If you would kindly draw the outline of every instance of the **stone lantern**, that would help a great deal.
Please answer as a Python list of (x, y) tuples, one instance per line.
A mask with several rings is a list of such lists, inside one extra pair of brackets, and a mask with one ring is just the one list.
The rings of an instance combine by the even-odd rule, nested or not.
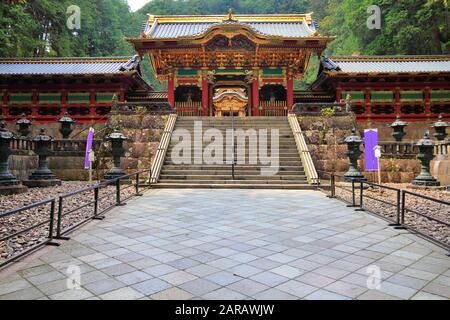
[(118, 178), (125, 175), (125, 171), (121, 167), (121, 157), (125, 154), (125, 150), (123, 146), (123, 142), (129, 139), (120, 132), (118, 127), (114, 128), (114, 132), (107, 136), (106, 139), (107, 141), (111, 141), (111, 154), (113, 158), (113, 167), (105, 176), (105, 180), (109, 180)]
[(424, 137), (414, 144), (419, 147), (419, 153), (417, 157), (421, 162), (421, 172), (412, 182), (413, 185), (426, 186), (438, 186), (439, 182), (431, 175), (430, 170), (430, 163), (434, 156), (434, 143), (429, 137), (429, 132), (425, 132)]
[(22, 137), (27, 137), (31, 132), (31, 120), (27, 119), (25, 114), (22, 114), (22, 118), (18, 119), (16, 122), (16, 123), (18, 127), (18, 131)]
[(51, 146), (53, 138), (45, 134), (45, 129), (41, 129), (39, 134), (34, 138), (32, 140), (35, 145), (34, 152), (39, 156), (38, 163), (38, 168), (29, 176), (29, 180), (23, 182), (29, 187), (48, 187), (52, 186), (61, 185), (61, 181), (56, 177), (48, 167), (48, 157), (52, 155)]
[(0, 122), (0, 195), (17, 194), (26, 191), (26, 187), (24, 187), (18, 179), (10, 172), (8, 162), (9, 157), (11, 154), (10, 143), (14, 138), (14, 134), (7, 130), (5, 122)]
[(63, 117), (58, 120), (58, 121), (61, 125), (60, 131), (61, 135), (62, 133), (63, 139), (68, 139), (73, 130), (72, 125), (76, 122), (68, 115), (70, 114), (66, 112)]
[(390, 126), (393, 130), (393, 131), (392, 135), (397, 142), (401, 142), (403, 138), (406, 134), (404, 131), (404, 129), (408, 124), (400, 119), (400, 118), (399, 114), (396, 118), (396, 119)]
[(349, 158), (349, 167), (348, 171), (344, 175), (344, 181), (359, 180), (365, 180), (364, 176), (363, 176), (358, 167), (358, 160), (362, 153), (360, 146), (363, 141), (356, 133), (356, 129), (357, 128), (353, 127), (352, 134), (346, 137), (343, 141), (343, 143), (347, 144), (347, 149), (346, 154)]
[(447, 126), (448, 128), (448, 123), (442, 120), (442, 115), (439, 115), (438, 121), (433, 124), (432, 127), (433, 127), (435, 131), (434, 136), (438, 141), (444, 141), (447, 135), (446, 130)]

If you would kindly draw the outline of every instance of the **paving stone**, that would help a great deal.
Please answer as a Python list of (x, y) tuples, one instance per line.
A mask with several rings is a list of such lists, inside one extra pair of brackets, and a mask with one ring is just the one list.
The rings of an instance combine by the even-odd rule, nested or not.
[(78, 289), (73, 289), (64, 291), (50, 296), (51, 301), (52, 300), (82, 300), (88, 298), (93, 297), (92, 293), (82, 288)]
[(32, 300), (41, 298), (45, 295), (42, 292), (37, 289), (33, 287), (30, 287), (23, 289), (9, 293), (4, 295), (0, 295), (0, 300)]
[(302, 270), (288, 265), (283, 265), (276, 268), (270, 270), (270, 272), (275, 273), (281, 276), (292, 279), (297, 277), (304, 273), (305, 271)]
[(447, 298), (429, 293), (420, 291), (422, 292), (419, 292), (410, 299), (412, 300), (448, 300), (448, 298)]
[(228, 288), (220, 288), (220, 289), (210, 292), (202, 296), (203, 299), (210, 300), (243, 300), (248, 298), (248, 297), (238, 292), (232, 290)]
[(149, 280), (153, 277), (152, 276), (142, 271), (135, 271), (128, 273), (120, 275), (121, 276), (116, 277), (116, 279), (128, 285), (130, 285), (148, 280)]
[(43, 273), (36, 276), (31, 277), (27, 278), (27, 280), (36, 286), (45, 283), (66, 278), (67, 278), (67, 275), (65, 275), (60, 272), (55, 270), (47, 273)]
[(182, 270), (184, 270), (195, 266), (200, 265), (200, 262), (192, 259), (187, 258), (184, 258), (176, 260), (168, 262), (167, 263), (167, 264), (172, 266), (177, 269)]
[(237, 276), (232, 273), (224, 271), (220, 271), (222, 272), (213, 273), (203, 278), (209, 281), (211, 281), (222, 286), (226, 286), (232, 283), (242, 280), (242, 277)]
[(107, 293), (99, 296), (103, 300), (136, 300), (145, 296), (140, 292), (129, 287), (125, 287)]
[(122, 263), (120, 264), (115, 265), (102, 269), (102, 272), (111, 276), (118, 276), (135, 271), (137, 270), (133, 267), (127, 264)]
[(132, 285), (131, 287), (144, 294), (145, 295), (151, 295), (169, 288), (172, 286), (170, 284), (162, 280), (155, 278), (150, 280), (149, 280)]
[(219, 288), (220, 286), (210, 281), (203, 279), (199, 278), (192, 281), (190, 281), (181, 285), (180, 288), (191, 293), (192, 294), (196, 296), (202, 296)]
[(150, 296), (151, 299), (156, 300), (188, 300), (194, 297), (193, 296), (192, 294), (188, 292), (175, 287), (174, 287), (159, 292)]
[(358, 297), (356, 298), (359, 300), (402, 300), (398, 297), (392, 296), (377, 290), (373, 289), (367, 291)]
[(443, 285), (436, 283), (430, 283), (422, 289), (424, 291), (428, 293), (434, 294), (440, 296), (447, 297), (445, 298), (450, 299), (450, 287), (445, 285)]
[(343, 281), (337, 281), (323, 288), (325, 289), (325, 290), (337, 293), (341, 295), (346, 296), (351, 298), (355, 298), (363, 293), (369, 289), (353, 284), (347, 283)]
[(191, 274), (184, 271), (179, 270), (172, 273), (166, 274), (159, 278), (175, 286), (181, 285), (182, 284), (193, 280), (197, 278), (197, 277)]
[(276, 289), (283, 291), (291, 295), (293, 295), (299, 298), (302, 298), (313, 292), (318, 289), (317, 287), (313, 286), (293, 280), (289, 281), (277, 286)]
[(227, 286), (228, 288), (232, 290), (248, 296), (253, 296), (262, 291), (269, 289), (269, 287), (259, 282), (254, 281), (249, 279), (245, 279), (240, 281), (239, 281)]
[(427, 281), (416, 278), (411, 277), (401, 274), (395, 274), (388, 278), (389, 282), (409, 287), (415, 289), (420, 289), (424, 287), (427, 283)]
[(325, 290), (321, 289), (320, 289), (316, 291), (305, 297), (306, 300), (351, 300), (351, 298), (341, 295)]
[(84, 285), (82, 286), (84, 287), (88, 290), (96, 295), (100, 295), (123, 287), (126, 286), (125, 284), (112, 278), (107, 278), (101, 280)]
[(298, 300), (299, 298), (295, 296), (274, 288), (269, 288), (271, 289), (266, 290), (255, 295), (255, 299), (258, 300)]
[(381, 288), (378, 290), (380, 291), (399, 298), (404, 299), (408, 299), (412, 297), (417, 291), (416, 289), (411, 288), (392, 283), (386, 281), (382, 281), (381, 284)]
[(308, 272), (294, 279), (301, 282), (307, 284), (320, 288), (328, 285), (336, 281), (335, 279), (331, 278), (312, 272)]
[(155, 265), (141, 270), (155, 277), (159, 277), (163, 275), (171, 273), (177, 271), (177, 269), (169, 265), (165, 264), (158, 264), (160, 265)]
[(3, 295), (22, 290), (23, 289), (30, 288), (31, 284), (25, 280), (23, 279), (19, 279), (17, 280), (13, 280), (13, 281), (0, 284), (0, 296)]

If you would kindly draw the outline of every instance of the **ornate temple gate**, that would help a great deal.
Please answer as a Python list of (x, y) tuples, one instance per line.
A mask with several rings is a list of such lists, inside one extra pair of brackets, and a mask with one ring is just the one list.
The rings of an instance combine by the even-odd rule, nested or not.
[[(150, 16), (139, 38), (128, 39), (141, 56), (149, 55), (153, 69), (158, 79), (167, 82), (169, 104), (181, 115), (222, 116), (234, 112), (242, 116), (275, 116), (286, 115), (294, 103), (294, 80), (302, 78), (312, 54), (321, 55), (327, 44), (335, 38), (321, 35), (311, 14), (281, 15), (234, 15), (231, 11), (225, 16)], [(230, 110), (225, 112), (223, 108), (227, 98)], [(216, 91), (222, 88), (220, 100)], [(236, 90), (230, 88), (243, 88), (243, 92)]]

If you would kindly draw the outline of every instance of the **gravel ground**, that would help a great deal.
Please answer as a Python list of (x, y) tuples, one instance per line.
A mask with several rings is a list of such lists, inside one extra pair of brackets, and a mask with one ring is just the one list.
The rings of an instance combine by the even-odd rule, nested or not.
[[(404, 218), (404, 224), (409, 227), (433, 238), (446, 245), (450, 246), (450, 227), (444, 224), (450, 224), (450, 206), (412, 195), (406, 193), (405, 204), (406, 211)], [(397, 219), (397, 192), (385, 189), (381, 190), (372, 188), (368, 188), (363, 191), (364, 196), (363, 207), (386, 218), (395, 223)], [(418, 189), (414, 188), (409, 184), (386, 184), (391, 187), (405, 190), (437, 199), (450, 202), (450, 193), (443, 190), (431, 189)], [(337, 183), (336, 196), (348, 202), (352, 202), (351, 185), (343, 183)], [(356, 197), (356, 204), (359, 205), (359, 189), (355, 191)]]
[[(0, 239), (13, 235), (17, 232), (24, 230), (33, 226), (38, 226), (22, 234), (0, 242), (0, 263), (5, 260), (41, 242), (47, 238), (49, 233), (50, 209), (50, 204), (46, 204), (35, 208), (26, 210), (10, 216), (4, 217), (0, 217)], [(61, 186), (45, 188), (33, 188), (22, 194), (6, 196), (0, 196), (0, 214), (34, 203), (48, 199), (57, 198), (61, 195), (69, 193), (86, 188), (93, 184), (85, 182), (63, 182)], [(93, 204), (88, 205), (74, 212), (68, 213), (73, 209), (93, 201), (94, 197), (94, 191), (87, 191), (65, 199), (63, 203), (63, 217), (60, 230), (64, 230), (93, 215)], [(115, 186), (107, 186), (99, 190), (99, 212), (107, 208), (115, 203)], [(131, 195), (134, 191), (134, 187), (123, 185), (123, 189), (121, 193), (122, 200)], [(58, 209), (58, 201), (56, 201), (55, 217)], [(56, 230), (56, 218), (55, 220), (55, 232)]]

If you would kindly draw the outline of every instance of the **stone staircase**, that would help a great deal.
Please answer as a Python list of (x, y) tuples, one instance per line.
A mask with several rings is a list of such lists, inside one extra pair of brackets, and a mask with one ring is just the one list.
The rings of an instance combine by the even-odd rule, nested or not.
[[(249, 139), (246, 138), (245, 146), (237, 143), (237, 135), (235, 139), (235, 155), (245, 154), (245, 163), (238, 162), (235, 167), (235, 179), (232, 178), (232, 153), (231, 135), (232, 121), (231, 117), (218, 118), (198, 117), (178, 117), (172, 138), (161, 171), (158, 182), (154, 187), (161, 188), (249, 188), (272, 189), (311, 189), (307, 182), (291, 128), (286, 117), (262, 117), (234, 118), (234, 130), (241, 130), (255, 129), (258, 135), (258, 146), (260, 142), (259, 137), (260, 129), (267, 129), (267, 154), (270, 159), (271, 153), (271, 129), (279, 129), (279, 163), (276, 167), (275, 174), (263, 175), (262, 171), (270, 164), (262, 164), (258, 156), (249, 158)], [(192, 141), (192, 150), (189, 148), (190, 158), (189, 163), (182, 163), (174, 156), (181, 154), (179, 145), (180, 139), (178, 135), (180, 129), (187, 130), (194, 138), (194, 125), (198, 127), (201, 122), (203, 136), (208, 129), (217, 129), (223, 134), (223, 162), (215, 164), (207, 164), (203, 158), (203, 153), (206, 147), (212, 142), (210, 138), (201, 145), (195, 145)], [(228, 132), (229, 139), (225, 138)]]

